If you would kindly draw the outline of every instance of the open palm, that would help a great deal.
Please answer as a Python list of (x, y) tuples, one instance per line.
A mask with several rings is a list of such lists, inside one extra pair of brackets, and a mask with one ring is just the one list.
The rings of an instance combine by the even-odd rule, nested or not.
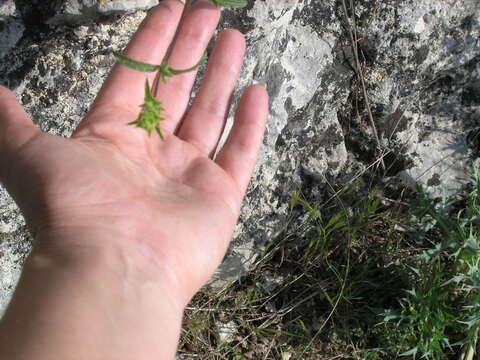
[[(143, 96), (143, 86), (146, 75), (116, 64), (87, 116), (81, 123), (70, 140), (42, 133), (36, 128), (8, 90), (0, 87), (0, 178), (22, 208), (38, 246), (66, 247), (93, 257), (115, 250), (124, 261), (148, 273), (157, 272), (183, 300), (187, 301), (214, 271), (221, 261), (228, 246), (257, 156), (268, 112), (268, 99), (263, 87), (253, 86), (244, 93), (239, 105), (234, 126), (225, 145), (213, 159), (229, 108), (231, 95), (242, 63), (245, 44), (242, 35), (232, 29), (220, 34), (210, 59), (202, 85), (192, 105), (188, 105), (195, 74), (189, 73), (172, 78), (166, 86), (162, 84), (158, 96), (166, 110), (163, 115), (167, 118), (161, 125), (166, 140), (147, 135), (145, 131), (126, 125), (136, 119)], [(139, 61), (160, 63), (174, 34), (182, 9), (181, 3), (173, 0), (164, 0), (147, 17), (125, 51), (126, 55)], [(211, 4), (200, 2), (188, 13), (169, 62), (176, 68), (190, 67), (202, 56), (218, 22), (220, 11)]]

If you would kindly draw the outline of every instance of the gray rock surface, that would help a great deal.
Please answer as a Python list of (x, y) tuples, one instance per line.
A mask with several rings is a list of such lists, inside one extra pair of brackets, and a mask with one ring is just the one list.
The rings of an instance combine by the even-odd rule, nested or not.
[[(375, 65), (368, 74), (368, 82), (372, 84), (369, 94), (386, 147), (400, 149), (408, 158), (403, 159), (411, 164), (400, 171), (399, 176), (410, 184), (418, 182), (433, 186), (441, 184), (450, 192), (454, 191), (465, 176), (470, 160), (467, 142), (467, 133), (479, 127), (480, 33), (480, 2), (472, 0), (465, 1), (419, 2), (414, 6), (402, 6), (394, 13), (385, 3), (377, 8), (379, 21), (375, 21), (368, 27), (368, 38), (376, 53)], [(399, 29), (392, 33), (391, 28)]]
[[(267, 83), (271, 97), (271, 116), (262, 157), (244, 207), (235, 242), (237, 246), (218, 274), (219, 280), (238, 274), (239, 264), (252, 264), (257, 254), (252, 248), (256, 249), (280, 229), (288, 211), (289, 201), (293, 193), (300, 190), (310, 198), (319, 200), (328, 178), (346, 182), (372, 172), (379, 157), (372, 129), (369, 122), (360, 84), (355, 74), (349, 31), (354, 25), (345, 18), (341, 2), (284, 0), (273, 2), (256, 1), (246, 12), (242, 23), (250, 43), (241, 85), (254, 81)], [(423, 184), (433, 191), (455, 191), (461, 187), (473, 159), (478, 158), (478, 148), (473, 155), (470, 149), (477, 148), (480, 119), (479, 87), (480, 75), (480, 4), (474, 0), (437, 2), (422, 1), (383, 2), (359, 1), (355, 10), (359, 46), (365, 65), (364, 72), (368, 96), (376, 128), (379, 133), (386, 171), (386, 181), (399, 179), (409, 185)], [(235, 26), (239, 21), (233, 17), (230, 23)], [(468, 133), (473, 142), (467, 143)]]
[(87, 23), (98, 19), (99, 17), (107, 15), (128, 13), (133, 11), (149, 9), (158, 4), (158, 0), (61, 0), (57, 1), (52, 5), (53, 15), (47, 19), (47, 23), (52, 24), (72, 24)]
[[(327, 180), (341, 184), (362, 177), (380, 177), (375, 165), (381, 153), (387, 170), (383, 181), (401, 180), (408, 184), (422, 183), (433, 189), (458, 189), (467, 169), (480, 153), (479, 130), (480, 120), (480, 10), (478, 2), (474, 0), (433, 2), (429, 0), (382, 1), (357, 1), (355, 12), (358, 40), (367, 92), (376, 128), (379, 134), (382, 153), (378, 151), (364, 101), (362, 87), (356, 76), (349, 35), (353, 22), (347, 22), (340, 2), (309, 0), (252, 1), (245, 10), (224, 11), (222, 26), (239, 28), (247, 35), (248, 49), (238, 91), (255, 82), (266, 83), (271, 97), (271, 116), (260, 159), (244, 205), (232, 248), (217, 276), (216, 286), (250, 266), (255, 260), (262, 245), (282, 228), (289, 211), (289, 201), (293, 193), (300, 190), (311, 199), (321, 199)], [(9, 62), (0, 62), (0, 82), (11, 86), (41, 129), (67, 137), (87, 110), (113, 62), (111, 52), (122, 49), (145, 13), (138, 13), (104, 20), (75, 28), (58, 27), (52, 29), (35, 24), (8, 54)], [(16, 280), (21, 263), (29, 248), (29, 237), (20, 214), (4, 190), (0, 190), (0, 308), (5, 304)]]
[(24, 25), (19, 12), (14, 1), (12, 0), (7, 0), (0, 3), (0, 61), (6, 53), (7, 54), (10, 49), (15, 46), (22, 36), (25, 29)]

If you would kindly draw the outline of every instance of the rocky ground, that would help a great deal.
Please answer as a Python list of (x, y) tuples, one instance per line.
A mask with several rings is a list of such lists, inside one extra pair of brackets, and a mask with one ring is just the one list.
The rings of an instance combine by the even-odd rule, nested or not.
[[(231, 251), (218, 275), (218, 279), (225, 279), (238, 274), (249, 267), (262, 245), (281, 229), (289, 212), (289, 201), (293, 193), (301, 191), (310, 198), (320, 199), (323, 189), (331, 183), (344, 184), (356, 179), (383, 184), (402, 182), (412, 186), (419, 182), (435, 190), (444, 189), (452, 193), (461, 186), (467, 170), (480, 153), (480, 3), (474, 0), (432, 2), (428, 0), (359, 0), (351, 7), (338, 0), (250, 0), (246, 10), (225, 10), (221, 27), (236, 27), (246, 34), (248, 49), (238, 91), (254, 82), (266, 83), (271, 97), (271, 115), (260, 159), (246, 199)], [(43, 130), (68, 137), (90, 105), (114, 61), (112, 52), (122, 49), (146, 13), (142, 10), (156, 1), (111, 1), (79, 0), (47, 1), (1, 0), (0, 5), (0, 83), (13, 89), (34, 120)], [(21, 264), (30, 247), (30, 238), (21, 215), (5, 191), (0, 188), (0, 310), (4, 307), (16, 282)]]

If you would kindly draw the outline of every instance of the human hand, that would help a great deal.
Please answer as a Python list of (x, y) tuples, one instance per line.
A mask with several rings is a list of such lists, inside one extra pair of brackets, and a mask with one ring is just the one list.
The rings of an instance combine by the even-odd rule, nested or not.
[[(268, 113), (267, 95), (263, 87), (253, 86), (244, 93), (239, 105), (234, 126), (225, 145), (216, 158), (212, 160), (223, 128), (233, 90), (242, 62), (245, 44), (241, 34), (231, 29), (221, 32), (209, 61), (207, 71), (198, 94), (190, 108), (188, 104), (195, 73), (178, 75), (160, 88), (159, 97), (166, 110), (163, 115), (168, 119), (160, 124), (166, 140), (147, 136), (145, 131), (125, 125), (136, 119), (143, 96), (145, 75), (120, 65), (116, 65), (86, 117), (69, 140), (39, 132), (8, 90), (0, 87), (0, 178), (23, 211), (36, 242), (36, 252), (59, 261), (69, 258), (76, 262), (112, 262), (127, 269), (126, 274), (137, 280), (137, 274), (160, 281), (172, 299), (183, 307), (213, 273), (221, 261), (229, 244), (247, 186), (256, 160)], [(148, 15), (124, 53), (140, 62), (160, 63), (174, 34), (182, 9), (179, 1), (165, 0)], [(186, 18), (170, 60), (171, 65), (178, 68), (189, 67), (200, 59), (216, 27), (220, 14), (216, 6), (200, 1), (195, 5)]]

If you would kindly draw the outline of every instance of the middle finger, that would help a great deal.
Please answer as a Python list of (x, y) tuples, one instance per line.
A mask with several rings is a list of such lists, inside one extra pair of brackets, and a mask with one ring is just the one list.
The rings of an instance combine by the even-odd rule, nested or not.
[[(218, 7), (206, 1), (198, 1), (186, 16), (175, 45), (169, 60), (169, 64), (176, 69), (184, 69), (189, 68), (197, 64), (204, 54), (210, 40), (218, 24), (220, 16), (220, 11)], [(159, 86), (158, 97), (165, 109), (164, 116), (167, 119), (161, 123), (162, 129), (170, 133), (174, 133), (175, 129), (184, 115), (188, 105), (197, 71), (194, 71), (175, 76), (169, 79), (166, 84), (162, 82)]]

